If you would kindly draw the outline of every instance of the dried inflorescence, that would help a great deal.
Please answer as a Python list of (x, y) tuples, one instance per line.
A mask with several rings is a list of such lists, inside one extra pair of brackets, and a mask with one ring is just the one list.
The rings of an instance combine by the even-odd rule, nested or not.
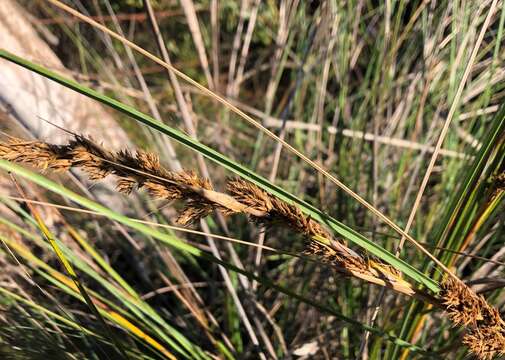
[(424, 296), (412, 288), (411, 284), (403, 279), (401, 272), (389, 265), (355, 252), (340, 243), (331, 242), (331, 246), (314, 239), (311, 240), (306, 249), (305, 254), (314, 255), (323, 262), (331, 265), (338, 272), (364, 280), (368, 282), (387, 287), (406, 295), (419, 297), (428, 300), (429, 296)]
[(366, 260), (360, 255), (332, 237), (326, 229), (308, 216), (304, 215), (298, 207), (273, 196), (250, 182), (240, 179), (230, 179), (227, 183), (228, 195), (214, 191), (209, 181), (198, 176), (192, 171), (171, 172), (167, 170), (161, 165), (157, 156), (151, 153), (138, 151), (134, 154), (128, 151), (111, 152), (82, 136), (76, 136), (66, 145), (53, 145), (37, 141), (24, 141), (12, 138), (8, 144), (0, 144), (0, 158), (30, 165), (43, 169), (52, 169), (60, 171), (79, 168), (86, 172), (91, 180), (99, 180), (110, 175), (116, 176), (117, 190), (128, 195), (136, 188), (145, 188), (153, 198), (184, 201), (186, 206), (181, 212), (177, 221), (181, 224), (186, 225), (202, 218), (217, 210), (227, 215), (239, 213), (246, 214), (255, 221), (269, 226), (281, 225), (305, 236), (309, 239), (306, 254), (315, 255), (344, 274), (356, 276), (367, 281), (390, 287), (409, 295), (414, 293), (413, 289), (390, 267), (377, 261)]
[(24, 141), (13, 138), (6, 144), (0, 144), (0, 158), (7, 160), (26, 164), (43, 169), (51, 169), (57, 171), (65, 171), (71, 168), (80, 168), (87, 173), (91, 180), (100, 180), (110, 175), (117, 176), (117, 190), (128, 195), (136, 188), (144, 188), (155, 198), (170, 200), (184, 199), (188, 203), (188, 207), (183, 210), (178, 221), (184, 225), (198, 218), (205, 216), (212, 212), (215, 206), (199, 193), (205, 190), (212, 190), (211, 182), (198, 176), (192, 171), (171, 172), (161, 166), (158, 158), (155, 154), (139, 151), (134, 154), (128, 151), (111, 152), (98, 145), (91, 140), (82, 136), (75, 136), (75, 138), (66, 145), (54, 145), (36, 141)]
[(11, 138), (9, 143), (0, 143), (0, 158), (7, 160), (27, 164), (42, 169), (50, 168), (56, 171), (67, 171), (72, 165), (72, 161), (69, 157), (65, 157), (64, 147), (58, 146), (36, 141), (26, 141), (19, 139)]
[(249, 182), (242, 179), (234, 179), (227, 182), (227, 191), (238, 201), (244, 204), (249, 208), (265, 213), (265, 215), (260, 217), (253, 215), (254, 220), (267, 225), (281, 222), (288, 227), (300, 233), (310, 236), (320, 236), (326, 238), (330, 238), (329, 233), (318, 223), (309, 217), (304, 215), (298, 207), (287, 203), (269, 194), (257, 186)]
[(505, 323), (501, 318), (498, 310), (489, 305), (483, 297), (474, 293), (471, 289), (451, 278), (446, 278), (442, 284), (442, 290), (440, 295), (449, 317), (455, 325), (466, 327), (467, 332), (463, 339), (463, 341), (475, 355), (484, 360), (491, 359), (496, 355), (505, 356)]
[(350, 272), (355, 271), (363, 273), (367, 273), (371, 275), (371, 268), (363, 258), (357, 254), (347, 253), (335, 250), (329, 246), (316, 241), (311, 241), (308, 246), (305, 253), (309, 255), (315, 255), (326, 263), (334, 265), (335, 268), (344, 269)]

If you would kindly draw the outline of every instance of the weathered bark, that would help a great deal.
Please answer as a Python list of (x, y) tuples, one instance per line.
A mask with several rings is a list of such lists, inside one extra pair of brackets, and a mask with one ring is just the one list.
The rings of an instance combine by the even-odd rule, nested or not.
[[(128, 138), (124, 132), (105, 109), (100, 104), (62, 86), (7, 61), (0, 59), (0, 104), (18, 121), (31, 131), (35, 137), (56, 142), (63, 142), (70, 136), (57, 128), (48, 124), (41, 119), (46, 119), (64, 128), (74, 132), (87, 134), (99, 141), (106, 140), (108, 146), (121, 147), (128, 143)], [(0, 0), (0, 47), (14, 54), (43, 65), (71, 77), (59, 59), (47, 44), (41, 39), (31, 23), (25, 15), (26, 11), (12, 0)]]
[[(99, 142), (106, 142), (108, 147), (121, 148), (130, 143), (126, 134), (123, 130), (101, 104), (17, 65), (0, 59), (0, 113), (0, 130), (15, 134), (7, 119), (13, 119), (29, 131), (34, 138), (60, 143), (67, 142), (71, 135), (41, 119), (45, 119), (63, 128), (76, 133), (89, 135)], [(73, 77), (45, 41), (38, 34), (23, 8), (13, 0), (0, 0), (0, 47), (10, 52), (63, 74), (67, 77)], [(125, 210), (124, 199), (118, 197), (113, 184), (105, 182), (90, 189), (102, 202), (119, 211)], [(12, 183), (8, 177), (3, 179), (3, 190), (17, 196), (17, 192), (11, 185)], [(86, 186), (87, 181), (77, 173)]]

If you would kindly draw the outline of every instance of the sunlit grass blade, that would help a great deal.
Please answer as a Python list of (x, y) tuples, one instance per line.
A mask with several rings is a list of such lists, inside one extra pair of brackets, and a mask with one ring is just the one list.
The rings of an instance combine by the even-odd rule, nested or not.
[[(208, 358), (201, 349), (190, 342), (186, 337), (173, 327), (168, 324), (149, 304), (142, 300), (137, 296), (133, 296), (121, 289), (116, 288), (113, 284), (94, 270), (84, 261), (77, 256), (65, 245), (56, 239), (57, 246), (59, 247), (61, 253), (82, 273), (93, 279), (124, 305), (128, 312), (137, 318), (139, 322), (148, 328), (161, 339), (167, 343), (181, 354), (188, 358), (190, 353), (194, 358), (203, 359)], [(24, 258), (41, 267), (60, 282), (66, 284), (67, 288), (77, 291), (77, 288), (71, 283), (70, 279), (58, 273), (39, 260), (26, 248), (18, 244), (10, 242), (7, 238), (3, 240)], [(26, 230), (21, 228), (5, 219), (0, 219), (1, 222), (10, 227), (17, 232), (19, 232), (39, 246), (48, 249), (47, 243), (42, 242), (40, 238)], [(30, 223), (35, 221), (25, 212), (26, 220)], [(99, 301), (113, 305), (104, 298), (100, 297)], [(127, 288), (131, 288), (129, 284), (125, 282), (121, 285)], [(149, 335), (144, 335), (142, 339), (150, 339)], [(99, 254), (95, 252), (95, 255), (103, 261)], [(97, 294), (93, 292), (93, 297), (98, 298)], [(24, 212), (20, 208), (15, 211)], [(158, 345), (154, 345), (153, 348), (158, 348)], [(110, 269), (114, 274), (115, 272), (111, 267)], [(80, 241), (85, 241), (82, 237)], [(116, 277), (120, 275), (116, 273)]]
[[(86, 304), (92, 313), (97, 318), (105, 333), (109, 335), (111, 340), (119, 354), (128, 359), (126, 352), (121, 343), (117, 338), (116, 334), (111, 330), (101, 315), (93, 301), (86, 290), (77, 274), (56, 241), (54, 236), (42, 219), (36, 208), (33, 205), (26, 203), (39, 229), (48, 243), (50, 244), (59, 261), (76, 286), (78, 290), (81, 294)], [(20, 192), (24, 198), (24, 194), (15, 180), (14, 180), (19, 192)]]
[(27, 179), (55, 193), (65, 197), (82, 206), (89, 209), (103, 214), (107, 217), (132, 228), (142, 233), (153, 237), (161, 242), (180, 250), (188, 253), (198, 258), (222, 265), (231, 270), (237, 272), (257, 281), (265, 287), (270, 287), (300, 301), (315, 307), (320, 310), (331, 314), (337, 318), (361, 329), (383, 337), (402, 347), (406, 346), (413, 351), (416, 351), (424, 353), (425, 351), (390, 334), (381, 330), (363, 324), (359, 321), (343, 315), (328, 306), (322, 305), (315, 301), (302, 296), (291, 290), (278, 285), (266, 278), (255, 275), (216, 258), (207, 253), (168, 234), (156, 230), (134, 221), (109, 209), (75, 193), (56, 183), (42, 176), (15, 164), (0, 159), (0, 168)]
[(398, 258), (393, 254), (342, 223), (324, 213), (315, 207), (302, 200), (280, 187), (275, 185), (247, 168), (194, 139), (179, 131), (155, 120), (146, 114), (74, 81), (61, 76), (43, 67), (9, 53), (4, 50), (0, 50), (0, 57), (11, 61), (93, 99), (97, 100), (157, 130), (206, 157), (243, 178), (254, 183), (268, 192), (287, 202), (297, 204), (305, 214), (309, 215), (315, 220), (325, 224), (341, 236), (363, 248), (384, 261), (390, 264), (401, 272), (435, 292), (439, 290), (438, 284), (433, 280), (406, 262)]
[[(170, 351), (169, 351), (157, 341), (142, 330), (125, 317), (128, 313), (121, 309), (105, 298), (93, 291), (84, 288), (84, 292), (87, 294), (88, 298), (93, 300), (97, 305), (97, 311), (102, 318), (106, 318), (133, 335), (143, 341), (157, 351), (161, 353), (167, 358), (173, 359), (175, 358)], [(1, 236), (0, 239), (5, 243), (30, 264), (39, 274), (64, 292), (86, 303), (86, 298), (82, 295), (82, 291), (71, 278), (63, 274), (51, 267), (31, 253), (29, 249), (22, 245)], [(182, 355), (186, 358), (190, 358), (189, 353), (182, 349), (172, 341), (168, 339), (168, 343)], [(69, 261), (76, 262), (75, 256), (72, 260), (68, 250), (64, 251), (69, 258)], [(197, 356), (197, 352), (195, 350), (193, 358), (202, 358)], [(82, 267), (83, 262), (75, 265), (81, 265), (81, 270), (87, 270)]]
[(33, 308), (39, 312), (44, 313), (58, 321), (78, 331), (94, 337), (100, 338), (101, 337), (91, 330), (86, 328), (79, 324), (44, 307), (36, 303), (17, 294), (12, 292), (5, 288), (0, 286), (0, 293), (4, 296), (11, 298), (15, 301), (20, 302), (28, 306)]

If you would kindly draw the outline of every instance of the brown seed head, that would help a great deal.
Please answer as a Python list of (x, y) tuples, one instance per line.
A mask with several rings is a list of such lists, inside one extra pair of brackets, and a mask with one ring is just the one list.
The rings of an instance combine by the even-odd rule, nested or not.
[(254, 184), (241, 179), (234, 179), (227, 182), (227, 190), (235, 199), (253, 209), (264, 212), (268, 215), (260, 218), (255, 218), (256, 221), (267, 224), (281, 223), (286, 225), (297, 232), (302, 233), (309, 236), (313, 236), (317, 235), (329, 239), (331, 236), (320, 224), (313, 220), (309, 216), (305, 216), (299, 208), (275, 197), (269, 194), (265, 191)]
[[(112, 152), (95, 143), (92, 139), (81, 136), (77, 136), (66, 145), (58, 146), (36, 141), (30, 142), (14, 139), (6, 144), (0, 143), (0, 158), (31, 165), (43, 169), (67, 170), (73, 167), (82, 169), (92, 180), (99, 180), (112, 174), (116, 179), (118, 191), (129, 195), (134, 189), (145, 188), (153, 198), (184, 201), (186, 205), (178, 217), (177, 222), (186, 225), (196, 221), (216, 210), (220, 211), (227, 215), (238, 213), (244, 213), (254, 220), (268, 225), (279, 224), (306, 236), (310, 244), (307, 252), (317, 256), (349, 275), (353, 275), (365, 280), (384, 285), (383, 274), (393, 273), (387, 269), (387, 265), (364, 260), (362, 256), (353, 251), (331, 237), (330, 233), (317, 222), (302, 213), (298, 207), (273, 196), (250, 182), (240, 179), (229, 180), (227, 184), (229, 195), (214, 191), (209, 180), (201, 178), (193, 171), (172, 172), (165, 169), (155, 154), (139, 151), (135, 153), (125, 150), (117, 152)], [(403, 292), (410, 295), (413, 291), (405, 281), (401, 286)], [(333, 245), (327, 246), (314, 240), (317, 236), (326, 240)]]
[(366, 274), (374, 275), (370, 273), (370, 269), (367, 265), (366, 261), (361, 257), (348, 255), (344, 252), (336, 250), (329, 246), (316, 241), (311, 241), (307, 246), (305, 253), (308, 255), (315, 255), (325, 263), (333, 265), (337, 270), (342, 269), (346, 271), (355, 271)]
[(129, 195), (136, 188), (145, 188), (152, 197), (160, 199), (170, 200), (181, 199), (187, 201), (187, 205), (180, 218), (181, 223), (187, 224), (209, 214), (212, 210), (212, 203), (200, 195), (200, 189), (212, 190), (209, 180), (198, 177), (193, 171), (171, 172), (162, 167), (158, 157), (154, 154), (142, 151), (138, 151), (134, 154), (127, 150), (120, 151), (116, 153), (109, 151), (97, 144), (90, 138), (76, 135), (69, 144), (60, 146), (37, 141), (25, 141), (13, 138), (7, 143), (0, 143), (0, 158), (11, 161), (26, 164), (42, 169), (48, 168), (61, 171), (70, 169), (72, 167), (81, 169), (88, 175), (91, 180), (99, 180), (113, 174), (116, 178), (118, 191)]
[(463, 341), (475, 355), (484, 360), (491, 359), (497, 355), (505, 355), (505, 323), (501, 318), (499, 313), (495, 308), (488, 304), (484, 298), (480, 295), (475, 294), (470, 288), (450, 278), (446, 278), (441, 285), (442, 290), (440, 296), (450, 318), (454, 324), (467, 327), (467, 333), (464, 337)]

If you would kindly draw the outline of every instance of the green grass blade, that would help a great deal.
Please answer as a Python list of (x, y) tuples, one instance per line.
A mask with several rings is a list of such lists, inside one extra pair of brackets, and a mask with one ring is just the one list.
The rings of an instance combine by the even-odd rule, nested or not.
[(32, 308), (41, 313), (43, 313), (53, 318), (61, 323), (66, 325), (74, 329), (82, 332), (88, 335), (96, 337), (101, 338), (99, 335), (77, 323), (46, 308), (30, 300), (12, 292), (3, 287), (0, 286), (0, 294), (4, 296), (12, 299), (17, 302), (20, 302)]
[[(429, 289), (435, 292), (439, 291), (438, 283), (404, 261), (396, 257), (390, 252), (369, 240), (362, 235), (311, 205), (265, 179), (252, 171), (179, 131), (170, 127), (135, 109), (74, 81), (61, 76), (41, 66), (25, 60), (4, 50), (0, 50), (0, 57), (17, 64), (65, 86), (86, 96), (92, 98), (129, 116), (170, 137), (245, 179), (252, 182), (270, 193), (287, 202), (297, 204), (305, 214), (309, 215), (315, 220), (325, 224), (341, 236), (356, 244), (401, 271), (407, 276), (424, 285)], [(184, 243), (179, 244), (184, 247)]]
[(194, 247), (168, 234), (160, 232), (143, 224), (138, 223), (127, 217), (117, 213), (109, 209), (75, 193), (39, 174), (35, 173), (20, 166), (4, 160), (0, 160), (0, 168), (27, 179), (55, 193), (65, 197), (86, 208), (103, 214), (109, 218), (115, 220), (140, 232), (149, 235), (162, 242), (177, 249), (193, 255), (198, 258), (216, 263), (224, 266), (230, 270), (240, 273), (250, 278), (255, 280), (263, 286), (270, 287), (291, 297), (315, 307), (322, 311), (330, 313), (339, 319), (362, 329), (367, 330), (374, 334), (385, 338), (402, 347), (406, 347), (413, 351), (426, 353), (424, 350), (382, 330), (363, 324), (356, 320), (343, 315), (333, 309), (306, 298), (263, 277), (257, 276), (249, 272), (236, 267)]
[[(63, 254), (73, 266), (75, 266), (81, 273), (85, 274), (96, 281), (121, 302), (140, 322), (148, 327), (160, 338), (185, 357), (190, 358), (189, 354), (198, 359), (207, 359), (208, 357), (201, 349), (190, 342), (186, 337), (173, 327), (168, 324), (150, 305), (136, 296), (129, 295), (114, 286), (99, 274), (91, 268), (60, 241), (56, 239), (57, 245)], [(17, 232), (30, 239), (39, 246), (49, 250), (51, 247), (39, 237), (31, 233), (4, 219), (0, 218), (0, 222), (10, 227)], [(38, 261), (32, 254), (28, 259), (42, 267), (48, 272), (48, 266), (43, 262)], [(26, 219), (30, 222), (35, 223), (28, 213), (25, 213)], [(126, 285), (128, 289), (132, 287), (123, 280), (122, 286)], [(98, 299), (103, 302), (108, 302), (105, 298)], [(99, 294), (93, 293), (93, 297), (97, 298)], [(115, 271), (109, 265), (108, 270)], [(94, 256), (100, 256), (95, 251)], [(173, 343), (172, 337), (178, 343)], [(25, 251), (24, 256), (28, 255)]]
[(51, 246), (59, 261), (62, 265), (67, 273), (75, 284), (91, 312), (99, 322), (103, 329), (105, 334), (109, 334), (111, 340), (119, 354), (120, 354), (127, 359), (129, 358), (125, 350), (115, 334), (104, 319), (82, 283), (78, 275), (57, 242), (54, 236), (42, 219), (37, 210), (29, 205), (29, 207), (36, 222), (38, 227), (46, 240)]

